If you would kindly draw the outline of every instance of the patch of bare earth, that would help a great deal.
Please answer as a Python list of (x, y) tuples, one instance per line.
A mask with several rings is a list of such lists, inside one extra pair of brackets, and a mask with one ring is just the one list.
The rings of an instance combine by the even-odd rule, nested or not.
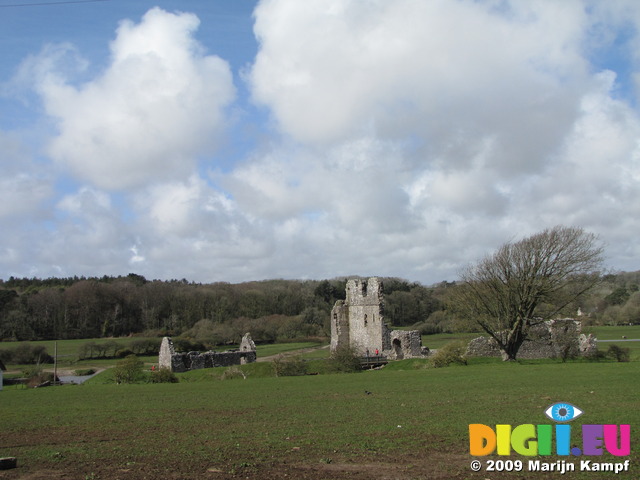
[(468, 478), (468, 461), (467, 456), (444, 454), (433, 454), (420, 458), (397, 458), (392, 462), (371, 462), (361, 463), (351, 462), (321, 463), (310, 465), (300, 465), (292, 466), (291, 478), (316, 479), (386, 480), (404, 480), (427, 479), (442, 480), (449, 479)]
[(49, 469), (40, 467), (32, 469), (27, 465), (8, 471), (0, 472), (0, 479), (50, 480), (59, 479), (98, 479), (121, 480), (162, 478), (169, 480), (191, 479), (198, 478), (216, 480), (246, 479), (253, 480), (261, 479), (330, 480), (412, 480), (427, 479), (442, 480), (446, 479), (485, 478), (481, 476), (476, 477), (471, 475), (468, 466), (468, 456), (436, 453), (424, 456), (409, 455), (405, 458), (395, 458), (391, 461), (342, 461), (298, 462), (294, 459), (282, 462), (274, 461), (268, 464), (226, 466), (193, 464), (167, 467), (167, 459), (163, 459), (162, 466), (151, 463), (137, 463), (124, 468), (112, 464), (92, 465), (56, 465)]

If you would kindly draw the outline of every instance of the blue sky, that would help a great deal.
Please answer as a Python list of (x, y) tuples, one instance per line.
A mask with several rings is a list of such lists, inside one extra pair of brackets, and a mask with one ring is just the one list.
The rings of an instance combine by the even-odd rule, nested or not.
[(329, 278), (346, 275), (396, 276), (428, 284), (457, 278), (459, 270), (505, 243), (559, 224), (577, 226), (599, 235), (606, 246), (607, 266), (614, 270), (640, 270), (640, 116), (638, 104), (640, 6), (638, 2), (451, 0), (311, 0), (127, 2), (119, 0), (41, 5), (29, 0), (0, 0), (0, 278), (19, 276), (125, 275), (132, 271), (152, 278), (234, 282), (272, 278)]

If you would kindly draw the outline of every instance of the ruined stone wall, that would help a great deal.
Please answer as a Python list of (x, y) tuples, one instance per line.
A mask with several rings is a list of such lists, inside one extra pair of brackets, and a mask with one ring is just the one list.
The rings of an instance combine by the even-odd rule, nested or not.
[(344, 301), (339, 299), (334, 306), (331, 313), (331, 340), (330, 349), (332, 352), (343, 346), (347, 346), (350, 344), (349, 333), (349, 310)]
[(164, 337), (161, 344), (159, 355), (159, 368), (169, 369), (174, 372), (183, 372), (195, 369), (210, 368), (216, 367), (237, 365), (255, 362), (257, 358), (255, 345), (248, 333), (243, 336), (239, 350), (222, 352), (217, 352), (213, 351), (201, 352), (176, 353), (171, 338)]
[[(555, 358), (566, 356), (568, 357), (580, 355), (587, 356), (594, 354), (597, 349), (597, 340), (591, 335), (587, 336), (581, 333), (581, 322), (570, 319), (558, 319), (544, 322), (531, 328), (528, 337), (518, 351), (517, 358), (526, 359)], [(467, 349), (467, 356), (489, 356), (500, 357), (502, 353), (493, 338), (487, 337), (478, 337), (470, 342)]]
[(169, 337), (163, 337), (160, 348), (159, 355), (159, 369), (168, 369), (173, 371), (172, 366), (172, 357), (175, 353), (175, 350), (172, 339)]
[(389, 358), (401, 359), (408, 358), (413, 358), (425, 356), (429, 355), (429, 350), (422, 345), (420, 332), (415, 330), (411, 331), (399, 330), (393, 330), (389, 332), (390, 345), (389, 349), (384, 349), (383, 354)]
[(208, 352), (199, 352), (177, 353), (172, 356), (172, 365), (171, 370), (174, 372), (183, 372), (196, 369), (219, 367), (223, 367), (248, 363), (256, 362), (256, 351), (250, 352), (233, 351), (221, 352), (210, 351)]
[(581, 333), (578, 340), (579, 344), (579, 349), (580, 355), (589, 357), (595, 355), (597, 352), (597, 338), (590, 334), (586, 335)]

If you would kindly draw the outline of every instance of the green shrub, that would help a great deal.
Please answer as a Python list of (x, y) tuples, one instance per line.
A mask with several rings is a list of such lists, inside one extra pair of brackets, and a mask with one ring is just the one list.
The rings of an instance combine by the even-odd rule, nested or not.
[(184, 338), (177, 338), (173, 340), (174, 349), (177, 352), (204, 351), (208, 349), (206, 347), (203, 343), (196, 341), (192, 341), (188, 339)]
[(79, 359), (104, 358), (109, 358), (116, 357), (118, 351), (122, 346), (114, 340), (109, 340), (102, 343), (98, 343), (91, 341), (81, 345), (78, 350), (78, 355)]
[(0, 361), (1, 361), (6, 364), (11, 363), (13, 354), (11, 349), (0, 349)]
[(431, 323), (424, 322), (414, 325), (414, 328), (419, 331), (421, 335), (430, 335), (442, 333), (442, 328), (438, 325)]
[(93, 358), (96, 345), (92, 340), (91, 342), (87, 342), (81, 345), (78, 349), (78, 357), (80, 360)]
[(118, 350), (116, 353), (116, 357), (119, 358), (124, 358), (130, 356), (135, 356), (135, 353), (129, 348), (125, 348)]
[(53, 363), (53, 358), (48, 354), (45, 346), (41, 345), (31, 345), (28, 343), (23, 343), (12, 349), (0, 350), (0, 357), (4, 363), (20, 364), (23, 365), (30, 364)]
[(128, 355), (127, 357), (117, 363), (113, 373), (113, 378), (117, 384), (128, 383), (135, 383), (140, 381), (144, 378), (143, 369), (144, 363), (134, 355)]
[(157, 370), (151, 372), (150, 383), (177, 383), (180, 381), (177, 377), (170, 369), (166, 368), (161, 368)]
[(607, 352), (599, 351), (601, 350), (597, 350), (584, 357), (589, 361), (595, 361), (597, 362), (606, 360), (609, 358), (607, 354)]
[(156, 338), (152, 339), (138, 339), (134, 340), (130, 343), (129, 347), (135, 354), (140, 355), (153, 355), (159, 352), (161, 340)]
[(232, 366), (225, 370), (223, 374), (221, 375), (220, 379), (223, 380), (229, 380), (233, 379), (242, 378), (246, 380), (246, 374), (240, 368), (236, 366)]
[(100, 347), (106, 357), (111, 357), (111, 358), (115, 357), (117, 352), (121, 347), (121, 346), (117, 341), (113, 340), (108, 340), (101, 344)]
[(345, 345), (338, 348), (333, 352), (328, 360), (328, 371), (334, 373), (349, 373), (361, 371), (361, 359), (359, 354), (355, 349), (347, 345)]
[(437, 351), (434, 355), (430, 357), (430, 362), (433, 367), (438, 368), (447, 366), (454, 364), (467, 365), (466, 355), (466, 350), (467, 346), (465, 342), (458, 341), (448, 343), (439, 349)]
[(630, 348), (623, 348), (616, 345), (610, 345), (606, 353), (607, 357), (611, 358), (619, 362), (630, 362)]
[(23, 369), (22, 372), (24, 377), (28, 379), (30, 379), (39, 375), (42, 373), (42, 367), (39, 365), (34, 365)]
[(307, 374), (307, 365), (303, 358), (299, 355), (286, 357), (283, 355), (278, 355), (272, 362), (272, 367), (276, 377), (285, 376), (299, 376)]

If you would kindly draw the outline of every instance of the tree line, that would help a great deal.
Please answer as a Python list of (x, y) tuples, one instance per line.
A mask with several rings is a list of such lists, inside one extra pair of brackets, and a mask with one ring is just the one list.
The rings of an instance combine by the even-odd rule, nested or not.
[[(259, 341), (274, 341), (278, 339), (328, 336), (330, 311), (337, 300), (345, 298), (346, 278), (317, 281), (273, 280), (232, 284), (223, 282), (208, 284), (193, 283), (186, 280), (148, 280), (137, 274), (116, 277), (30, 278), (11, 278), (0, 281), (0, 340), (36, 340), (117, 337), (144, 333), (149, 336), (174, 335), (190, 332), (193, 338), (207, 336), (219, 343), (232, 343), (247, 330)], [(388, 278), (383, 280), (385, 287), (385, 309), (387, 321), (395, 325), (412, 325), (425, 319), (443, 306), (434, 289), (400, 279)]]
[[(200, 284), (181, 280), (148, 280), (138, 274), (119, 277), (15, 278), (0, 281), (0, 341), (99, 338), (119, 337), (139, 334), (147, 336), (178, 335), (207, 346), (237, 343), (245, 332), (250, 331), (255, 341), (268, 342), (330, 335), (329, 313), (336, 301), (345, 297), (346, 278), (326, 280), (273, 280), (235, 284), (225, 283)], [(411, 326), (426, 334), (466, 331), (480, 331), (479, 325), (461, 315), (456, 306), (456, 294), (462, 286), (460, 282), (443, 282), (430, 287), (396, 278), (383, 278), (385, 322), (394, 326)], [(566, 306), (559, 314), (573, 318), (580, 311), (584, 325), (640, 324), (640, 272), (605, 273), (593, 291)]]

